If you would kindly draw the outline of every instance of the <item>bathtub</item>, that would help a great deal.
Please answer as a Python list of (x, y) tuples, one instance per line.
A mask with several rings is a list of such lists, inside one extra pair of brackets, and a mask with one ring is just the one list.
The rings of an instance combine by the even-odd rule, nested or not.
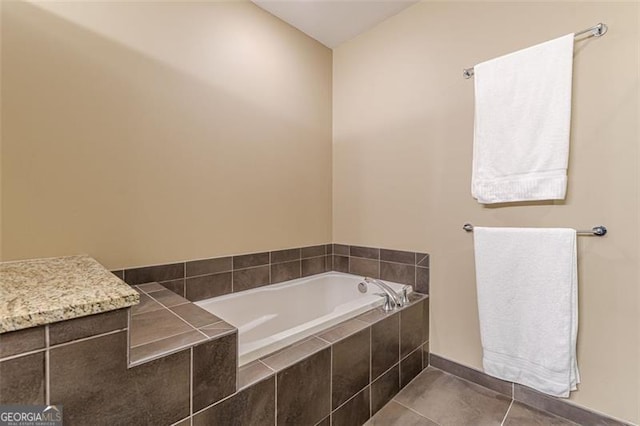
[[(197, 305), (237, 327), (239, 339), (239, 365), (243, 365), (338, 323), (354, 317), (383, 303), (383, 298), (374, 294), (380, 292), (379, 287), (370, 285), (367, 293), (359, 293), (358, 283), (362, 281), (362, 277), (338, 272), (328, 272), (321, 274), (271, 285), (196, 302)], [(403, 285), (384, 281), (399, 294)]]

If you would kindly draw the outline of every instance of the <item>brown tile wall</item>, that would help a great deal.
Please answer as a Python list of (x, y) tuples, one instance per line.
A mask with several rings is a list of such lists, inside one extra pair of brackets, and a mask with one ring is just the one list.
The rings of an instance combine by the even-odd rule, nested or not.
[(425, 294), (429, 294), (429, 272), (430, 262), (429, 255), (425, 253), (346, 245), (342, 244), (332, 244), (332, 269), (336, 271), (366, 276), (413, 286), (415, 291)]
[[(193, 416), (193, 425), (222, 424), (245, 424), (236, 419), (261, 419), (257, 424), (272, 425), (306, 424), (314, 425), (352, 425), (363, 424), (428, 365), (428, 356), (423, 358), (423, 352), (428, 350), (428, 333), (423, 329), (428, 328), (428, 317), (422, 317), (428, 310), (429, 298), (413, 297), (411, 305), (400, 311), (385, 313), (378, 308), (244, 366), (239, 369), (239, 391), (229, 397), (204, 409)], [(401, 348), (406, 348), (407, 354), (402, 353)]]
[[(375, 310), (247, 366), (237, 369), (237, 333), (216, 329), (216, 323), (197, 327), (197, 331), (218, 339), (191, 341), (193, 330), (175, 330), (171, 338), (187, 339), (190, 347), (131, 367), (128, 355), (131, 338), (149, 353), (154, 352), (158, 336), (130, 336), (129, 310), (125, 309), (0, 335), (0, 403), (64, 404), (65, 424), (88, 424), (100, 419), (112, 424), (172, 424), (192, 417), (194, 424), (208, 424), (241, 415), (260, 420), (260, 424), (287, 424), (293, 422), (347, 424), (359, 423), (371, 416), (428, 364), (428, 298), (424, 298), (401, 311), (388, 314)], [(331, 270), (345, 260), (348, 272), (352, 258), (371, 269), (374, 262), (378, 276), (414, 285), (419, 268), (428, 268), (428, 255), (388, 250), (334, 245), (322, 245), (295, 249), (140, 268), (115, 272), (141, 291), (141, 304), (135, 307), (132, 318), (164, 324), (157, 316), (169, 312), (189, 323), (199, 324), (200, 312), (186, 309), (187, 302), (182, 296), (196, 300)], [(238, 406), (247, 407), (244, 414), (237, 413)]]
[[(65, 425), (108, 424), (172, 424), (190, 416), (196, 411), (236, 392), (237, 368), (237, 333), (228, 330), (215, 340), (205, 340), (193, 346), (134, 367), (129, 367), (129, 310), (128, 308), (0, 335), (0, 404), (62, 404)], [(197, 323), (201, 318), (198, 312), (184, 311), (185, 303), (172, 308), (150, 311), (151, 314), (171, 309)], [(171, 295), (164, 295), (166, 303), (171, 304)], [(151, 294), (167, 291), (162, 288)], [(153, 285), (148, 285), (147, 290), (153, 290)]]
[(166, 288), (191, 301), (198, 301), (234, 292), (247, 290), (262, 286), (330, 271), (331, 267), (331, 243), (313, 246), (199, 260), (114, 271), (112, 272), (129, 284), (137, 285), (156, 281)]
[(423, 294), (429, 294), (429, 254), (423, 253), (336, 244), (324, 244), (314, 246), (191, 261), (170, 264), (111, 271), (129, 284), (136, 285), (151, 282), (157, 282), (175, 293), (193, 302), (234, 292), (247, 290), (262, 286), (331, 271), (335, 271), (367, 276), (410, 285), (417, 291)]

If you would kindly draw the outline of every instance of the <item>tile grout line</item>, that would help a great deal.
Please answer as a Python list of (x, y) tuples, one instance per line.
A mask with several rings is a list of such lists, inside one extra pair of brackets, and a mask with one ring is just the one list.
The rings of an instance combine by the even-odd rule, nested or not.
[(439, 423), (423, 414), (408, 406), (402, 403), (396, 399), (397, 394), (395, 397), (390, 400), (398, 404), (412, 412), (438, 425), (440, 425)]
[(190, 349), (190, 378), (189, 376), (190, 384), (190, 395), (189, 399), (190, 407), (190, 422), (192, 425), (193, 421), (193, 417), (194, 415), (193, 408), (193, 363), (194, 358), (193, 353), (194, 351), (192, 346)]
[[(274, 368), (263, 362), (266, 366), (270, 368), (277, 373), (282, 371), (302, 361), (307, 359), (316, 354), (322, 351), (327, 349), (333, 345), (329, 344), (329, 346), (325, 346), (301, 357), (294, 362), (285, 363), (283, 368), (278, 369)], [(266, 358), (260, 358), (259, 360), (269, 359), (273, 355), (267, 355)], [(304, 341), (312, 340), (308, 339)]]
[(132, 314), (132, 310), (133, 309), (129, 308), (127, 314), (127, 348), (126, 352), (127, 360), (127, 366), (131, 366), (131, 330)]
[(362, 388), (355, 392), (355, 394), (353, 395), (348, 399), (342, 403), (337, 407), (335, 409), (331, 410), (331, 414), (335, 413), (338, 410), (344, 406), (349, 402), (352, 400), (362, 392), (368, 387), (370, 387), (370, 384), (367, 384)]
[(513, 399), (512, 399), (506, 412), (502, 420), (501, 425), (502, 426), (503, 426), (507, 418), (511, 408), (512, 408), (514, 401)]
[(268, 369), (273, 373), (278, 373), (276, 372), (278, 371), (264, 363), (261, 359), (258, 359), (257, 362), (261, 364)]
[(51, 405), (51, 391), (50, 368), (50, 340), (49, 325), (45, 325), (45, 349), (46, 347), (45, 356), (45, 391), (46, 395), (45, 397), (45, 401), (47, 405)]
[(43, 353), (47, 351), (47, 347), (45, 346), (41, 348), (19, 353), (18, 354), (10, 355), (0, 358), (0, 362), (8, 361), (23, 357), (24, 356), (33, 355), (39, 353)]
[(166, 339), (168, 339), (185, 334), (189, 333), (193, 331), (197, 331), (204, 335), (204, 336), (208, 338), (208, 336), (197, 329), (193, 329), (195, 330), (191, 330), (174, 334), (169, 335), (156, 339), (146, 342), (131, 346), (130, 342), (130, 346), (129, 349), (136, 349), (146, 345), (156, 343)]
[(98, 338), (114, 334), (124, 331), (127, 331), (127, 328), (121, 328), (119, 329), (111, 330), (111, 331), (103, 333), (85, 337), (65, 342), (56, 344), (47, 348), (47, 350), (67, 346), (73, 344), (82, 342)]
[[(333, 343), (330, 347), (330, 372), (329, 370), (330, 376), (330, 382), (329, 403), (329, 407), (330, 425), (332, 425), (333, 417), (333, 383)], [(338, 406), (336, 409), (339, 408)]]
[(390, 367), (382, 373), (377, 376), (373, 381), (372, 379), (372, 383), (375, 381), (379, 380), (381, 377), (388, 373), (397, 366), (399, 371), (400, 369), (400, 363), (399, 361), (395, 363)]
[[(170, 307), (167, 306), (149, 294), (147, 295), (162, 306), (172, 314), (190, 327), (195, 330), (198, 330), (198, 327), (196, 327), (183, 318), (172, 310), (170, 308), (172, 307), (184, 305), (188, 303), (194, 304), (193, 303), (188, 301), (177, 305), (173, 305)], [(219, 322), (223, 322), (222, 318), (220, 321), (211, 324), (216, 324)], [(183, 333), (179, 333), (177, 334), (181, 334)]]
[[(278, 405), (278, 375), (276, 371), (274, 369), (274, 388), (275, 386), (274, 395), (274, 425), (277, 425)], [(266, 364), (262, 363), (262, 364), (266, 366)], [(268, 365), (267, 368), (271, 368)]]

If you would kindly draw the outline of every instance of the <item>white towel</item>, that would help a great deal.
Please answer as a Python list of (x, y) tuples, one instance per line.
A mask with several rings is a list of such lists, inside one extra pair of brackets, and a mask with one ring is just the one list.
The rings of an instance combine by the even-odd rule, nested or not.
[(483, 204), (537, 200), (564, 199), (566, 193), (570, 130), (573, 53), (574, 35), (570, 34), (559, 38), (479, 64), (474, 67), (475, 91), (475, 118), (473, 160), (472, 196)]
[(554, 396), (567, 397), (580, 381), (576, 357), (576, 343), (578, 323), (576, 231), (572, 229), (518, 228), (490, 228), (474, 227), (476, 274), (480, 327), (483, 350), (483, 365), (486, 373), (501, 379), (522, 384)]

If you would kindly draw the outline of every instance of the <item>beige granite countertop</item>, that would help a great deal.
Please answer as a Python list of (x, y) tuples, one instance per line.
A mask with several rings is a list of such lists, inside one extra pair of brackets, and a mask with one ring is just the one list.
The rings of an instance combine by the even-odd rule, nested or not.
[(132, 288), (107, 270), (94, 259), (85, 255), (7, 262), (0, 263), (0, 333), (11, 331), (104, 312), (131, 306), (139, 303), (139, 294)]

